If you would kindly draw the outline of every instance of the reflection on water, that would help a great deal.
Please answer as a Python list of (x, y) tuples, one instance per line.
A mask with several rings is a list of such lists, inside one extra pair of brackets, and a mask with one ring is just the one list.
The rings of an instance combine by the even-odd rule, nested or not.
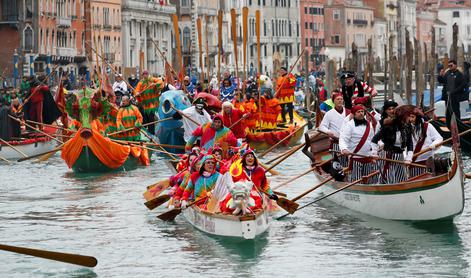
[[(232, 276), (251, 277), (295, 276), (302, 277), (373, 277), (438, 276), (465, 277), (470, 275), (469, 266), (471, 235), (471, 213), (468, 187), (465, 211), (454, 222), (415, 223), (383, 220), (350, 211), (327, 201), (316, 204), (280, 221), (273, 220), (269, 230), (255, 240), (243, 241), (210, 236), (195, 229), (180, 216), (173, 222), (163, 222), (155, 217), (166, 208), (149, 211), (143, 205), (142, 194), (146, 186), (166, 177), (171, 173), (160, 156), (151, 167), (139, 168), (133, 171), (109, 173), (97, 175), (75, 174), (65, 166), (57, 155), (46, 163), (27, 162), (0, 166), (0, 226), (1, 242), (14, 245), (95, 256), (99, 262), (97, 268), (89, 269), (0, 251), (0, 277), (187, 277), (196, 275), (210, 277)], [(299, 152), (277, 169), (285, 174), (270, 179), (273, 185), (301, 172), (309, 165), (305, 157)], [(318, 183), (314, 177), (308, 175), (281, 189), (291, 197)], [(317, 197), (314, 193), (305, 199), (299, 200), (302, 205)], [(266, 157), (268, 161), (282, 151)], [(464, 161), (471, 161), (465, 154)]]

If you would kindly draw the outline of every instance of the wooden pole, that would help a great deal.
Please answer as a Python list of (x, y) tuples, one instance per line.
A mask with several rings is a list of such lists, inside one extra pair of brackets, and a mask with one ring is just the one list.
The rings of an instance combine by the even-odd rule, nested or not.
[[(384, 99), (382, 100), (386, 101), (389, 94), (388, 88), (388, 84), (389, 82), (387, 72), (388, 74), (388, 58), (387, 60), (388, 54), (388, 45), (386, 44), (384, 44), (384, 74), (383, 78), (384, 82)], [(389, 78), (391, 78), (390, 76)]]
[[(450, 51), (450, 58), (456, 61), (457, 61), (458, 57), (458, 34), (459, 32), (457, 23), (454, 23), (452, 27), (453, 34), (452, 35), (452, 43)], [(444, 65), (447, 66), (447, 64)]]
[(284, 138), (276, 143), (276, 144), (272, 146), (261, 154), (259, 157), (261, 158), (265, 156), (265, 155), (269, 153), (274, 149), (287, 140), (297, 132), (300, 130), (304, 129), (305, 127), (308, 123), (306, 123), (301, 126), (293, 131)]
[(369, 39), (368, 40), (368, 50), (367, 65), (366, 69), (368, 69), (368, 76), (367, 81), (369, 86), (374, 87), (373, 80), (373, 75), (374, 63), (372, 46), (372, 42), (371, 38)]
[(204, 80), (204, 71), (203, 58), (202, 39), (202, 27), (201, 18), (198, 17), (197, 20), (197, 26), (198, 38), (199, 56), (199, 61), (201, 73), (200, 77), (203, 84)]
[(179, 23), (178, 19), (178, 15), (174, 14), (172, 17), (173, 21), (173, 25), (174, 29), (176, 46), (177, 49), (179, 72), (184, 72), (183, 62), (182, 55), (181, 43), (180, 36)]
[(243, 7), (242, 11), (243, 19), (242, 23), (243, 27), (243, 73), (244, 83), (247, 78), (247, 71), (246, 73), (247, 65), (247, 49), (248, 29), (248, 11), (249, 13), (248, 7)]
[(25, 153), (17, 148), (13, 145), (12, 145), (7, 141), (6, 141), (1, 138), (0, 137), (0, 142), (8, 146), (17, 152), (24, 157), (28, 157)]
[(232, 36), (234, 48), (235, 69), (235, 77), (239, 76), (238, 75), (238, 57), (237, 38), (237, 32), (236, 11), (235, 9), (231, 9), (231, 12)]
[(221, 54), (223, 40), (222, 39), (222, 34), (223, 16), (223, 12), (224, 11), (220, 10), (218, 12), (218, 59), (217, 72), (217, 76), (218, 84), (221, 80), (220, 81), (221, 76)]
[[(260, 10), (256, 10), (255, 15), (255, 29), (257, 41), (257, 64), (258, 74), (260, 77), (261, 73), (261, 66), (260, 62), (261, 58), (261, 50), (260, 35), (261, 37), (260, 29), (260, 25), (261, 21), (260, 16)], [(260, 130), (262, 128), (261, 111), (261, 85), (260, 78), (258, 78), (258, 92), (259, 90), (258, 97), (258, 102), (257, 107), (258, 105), (259, 122), (259, 126)]]
[(209, 83), (211, 78), (210, 71), (210, 65), (209, 50), (209, 46), (208, 27), (209, 17), (207, 14), (205, 17), (205, 35), (206, 53), (206, 61), (207, 73), (208, 85), (207, 85), (209, 88)]
[(413, 53), (412, 44), (410, 40), (410, 35), (408, 30), (406, 30), (406, 76), (405, 74), (406, 80), (406, 103), (408, 104), (412, 104), (412, 73)]

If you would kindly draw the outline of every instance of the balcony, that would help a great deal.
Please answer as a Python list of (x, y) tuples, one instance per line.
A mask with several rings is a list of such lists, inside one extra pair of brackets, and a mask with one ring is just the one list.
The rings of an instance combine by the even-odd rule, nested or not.
[(71, 18), (69, 17), (58, 17), (57, 20), (57, 24), (59, 28), (69, 28), (71, 25)]
[(180, 8), (180, 14), (183, 15), (191, 15), (191, 7), (189, 6), (183, 6), (181, 7)]
[(114, 25), (113, 28), (116, 32), (117, 31), (121, 30), (121, 25)]
[(111, 31), (112, 27), (110, 24), (104, 24), (103, 27), (104, 30), (107, 31)]
[(218, 11), (216, 8), (206, 7), (198, 7), (197, 12), (197, 13), (201, 15), (216, 16)]
[(357, 25), (364, 26), (368, 25), (368, 21), (367, 20), (363, 20), (355, 19), (352, 21), (354, 25)]
[(100, 24), (93, 24), (93, 28), (96, 29), (101, 29), (102, 25)]
[(77, 54), (77, 50), (75, 48), (71, 48), (59, 47), (57, 48), (56, 49), (56, 56), (61, 57), (75, 57)]

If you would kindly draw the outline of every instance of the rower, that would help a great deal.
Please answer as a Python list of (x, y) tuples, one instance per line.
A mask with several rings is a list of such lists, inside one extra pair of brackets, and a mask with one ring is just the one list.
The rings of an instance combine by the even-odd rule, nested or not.
[[(371, 154), (371, 141), (374, 135), (374, 129), (369, 121), (365, 120), (365, 107), (361, 105), (354, 105), (351, 110), (353, 118), (344, 125), (341, 131), (339, 141), (339, 146), (342, 154), (346, 156), (353, 155), (349, 162), (349, 167), (351, 171), (349, 182), (355, 181), (364, 176), (368, 176), (376, 168), (376, 164), (371, 158), (359, 157), (354, 155), (357, 154), (368, 156)], [(376, 178), (373, 177), (368, 183), (376, 183)]]
[[(433, 157), (434, 151), (439, 144), (443, 141), (443, 137), (438, 133), (434, 126), (424, 121), (424, 113), (418, 108), (416, 107), (410, 110), (412, 111), (407, 111), (405, 116), (408, 117), (408, 121), (409, 121), (414, 149), (414, 154), (418, 153), (422, 150), (430, 147), (432, 150), (421, 155), (413, 158), (412, 162), (419, 164), (426, 165), (427, 158)], [(409, 177), (414, 177), (425, 173), (426, 168), (410, 167), (409, 170)]]
[(139, 127), (141, 127), (143, 118), (137, 107), (131, 104), (129, 96), (126, 95), (122, 97), (122, 102), (117, 114), (116, 123), (118, 130), (123, 130), (135, 127), (137, 128), (122, 133), (119, 137), (119, 139), (133, 141), (140, 141), (140, 131)]
[(242, 119), (248, 118), (249, 114), (245, 113), (238, 109), (234, 108), (233, 104), (227, 101), (222, 104), (223, 113), (223, 118), (224, 126), (229, 127), (236, 137), (236, 138), (240, 138), (245, 139), (246, 134)]
[[(395, 116), (394, 110), (397, 105), (394, 101), (386, 101), (383, 107), (383, 110), (380, 129), (372, 139), (372, 156), (377, 157), (378, 155), (378, 143), (381, 139), (384, 145), (383, 150), (379, 155), (379, 157), (396, 160), (403, 161), (407, 164), (412, 163), (413, 147), (412, 136), (402, 121)], [(403, 164), (380, 161), (379, 160), (382, 183), (388, 184), (404, 182), (407, 179), (406, 168)], [(405, 159), (404, 157), (404, 151), (407, 151)]]
[(290, 124), (293, 124), (294, 119), (293, 112), (294, 108), (293, 104), (294, 100), (294, 94), (296, 83), (296, 79), (292, 73), (288, 73), (286, 67), (281, 67), (279, 72), (280, 76), (277, 81), (276, 88), (277, 95), (276, 93), (275, 97), (279, 99), (279, 103), (281, 106), (282, 118), (282, 122), (286, 124), (286, 111), (287, 109), (290, 117)]
[(381, 115), (372, 105), (372, 101), (371, 97), (367, 96), (363, 97), (359, 97), (353, 100), (354, 105), (363, 105), (365, 108), (365, 115), (368, 120), (372, 125), (373, 128), (375, 132), (379, 129), (379, 122), (381, 119)]
[[(182, 116), (179, 112), (174, 113), (173, 116), (174, 119), (181, 119), (183, 123), (184, 133), (184, 138), (185, 142), (188, 142), (192, 136), (193, 132), (200, 126), (205, 124), (211, 121), (211, 117), (205, 109), (207, 107), (207, 103), (204, 98), (198, 97), (193, 102), (193, 106), (187, 108), (181, 111), (186, 117)], [(199, 125), (196, 124), (188, 118), (194, 119), (193, 120), (199, 124)]]
[(372, 87), (371, 87), (365, 82), (356, 79), (354, 72), (350, 71), (346, 71), (343, 75), (345, 79), (345, 84), (341, 87), (341, 91), (343, 95), (345, 103), (345, 107), (349, 109), (352, 107), (353, 100), (358, 97), (364, 97), (367, 92), (370, 96), (372, 98), (377, 95), (377, 91)]
[[(142, 73), (142, 78), (139, 82), (135, 89), (135, 97), (139, 103), (144, 124), (150, 123), (155, 121), (155, 112), (157, 111), (159, 104), (159, 99), (161, 91), (164, 86), (164, 84), (161, 79), (150, 76), (148, 71), (144, 70)], [(155, 134), (155, 124), (151, 124), (146, 126), (151, 134)]]
[[(324, 116), (318, 130), (330, 136), (331, 140), (331, 149), (336, 151), (340, 151), (338, 144), (338, 139), (340, 135), (340, 131), (344, 123), (344, 119), (350, 114), (350, 110), (343, 107), (344, 102), (343, 97), (341, 93), (335, 93), (331, 95), (334, 102), (334, 109), (329, 110)], [(341, 157), (340, 162), (344, 168), (347, 166), (347, 160), (345, 157)]]

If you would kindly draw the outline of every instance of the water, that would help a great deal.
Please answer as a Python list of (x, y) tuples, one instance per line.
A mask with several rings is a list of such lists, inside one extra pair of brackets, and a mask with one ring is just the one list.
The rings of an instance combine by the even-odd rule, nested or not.
[[(403, 222), (382, 220), (349, 211), (328, 202), (316, 204), (280, 221), (274, 220), (268, 232), (255, 241), (242, 242), (212, 237), (196, 230), (180, 216), (170, 224), (155, 218), (162, 208), (150, 212), (143, 204), (142, 194), (147, 185), (167, 177), (171, 172), (159, 157), (151, 167), (143, 167), (136, 170), (102, 175), (76, 175), (66, 167), (59, 157), (55, 156), (46, 163), (25, 162), (12, 165), (0, 164), (0, 243), (35, 248), (95, 256), (99, 262), (96, 268), (87, 268), (6, 252), (0, 251), (0, 277), (187, 277), (196, 275), (207, 277), (293, 277), (389, 277), (422, 276), (471, 277), (470, 261), (471, 257), (471, 224), (470, 189), (466, 188), (467, 200), (464, 212), (453, 224), (424, 227)], [(307, 169), (309, 162), (299, 151), (276, 169), (285, 174), (272, 179), (271, 184), (275, 185)], [(312, 176), (307, 176), (281, 190), (291, 197), (317, 183)], [(316, 194), (300, 201), (301, 205), (312, 200)], [(464, 156), (465, 163), (471, 161), (469, 156)]]

